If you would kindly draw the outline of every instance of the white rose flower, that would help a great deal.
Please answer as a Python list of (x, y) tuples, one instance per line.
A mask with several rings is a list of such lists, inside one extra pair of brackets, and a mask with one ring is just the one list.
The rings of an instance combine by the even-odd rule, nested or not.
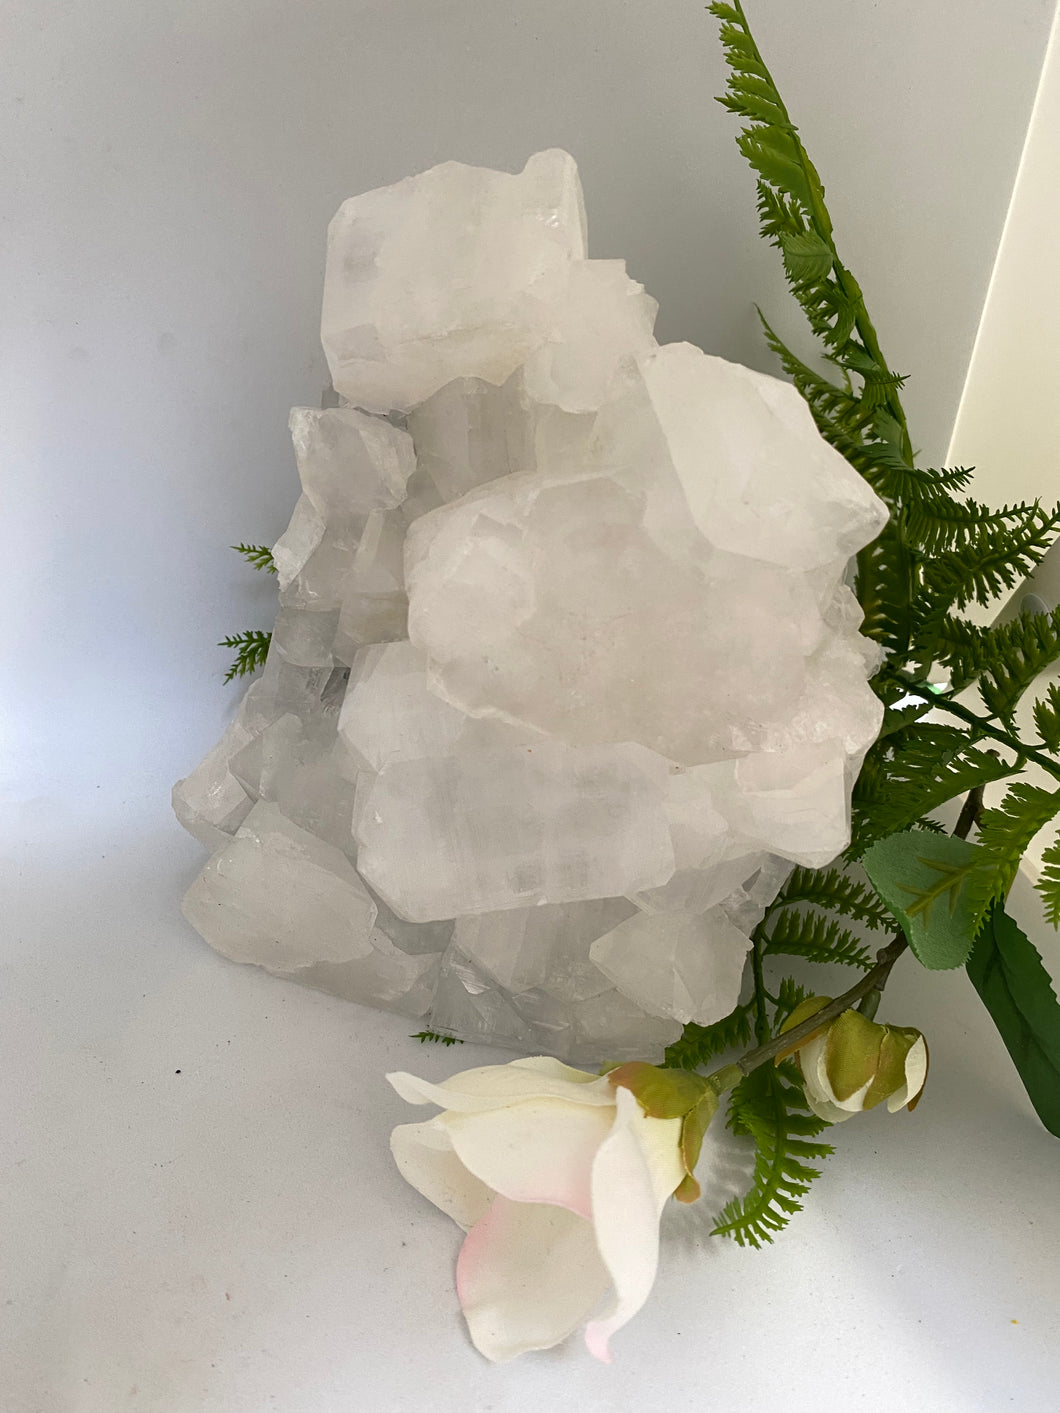
[[(465, 1071), (436, 1085), (404, 1072), (387, 1076), (398, 1093), (411, 1103), (440, 1105), (444, 1112), (427, 1122), (397, 1127), (390, 1144), (402, 1176), (467, 1232), (457, 1263), (456, 1288), (474, 1346), (491, 1361), (505, 1361), (523, 1352), (555, 1346), (586, 1320), (585, 1341), (594, 1357), (610, 1362), (609, 1338), (635, 1315), (650, 1294), (657, 1268), (660, 1211), (679, 1186), (685, 1198), (699, 1191), (689, 1174), (717, 1099), (699, 1077), (637, 1065), (622, 1067), (628, 1079), (584, 1073), (543, 1056)], [(649, 1118), (627, 1083), (641, 1091), (643, 1082), (653, 1085), (647, 1106), (679, 1115)], [(610, 1290), (610, 1298), (602, 1312), (596, 1309)]]

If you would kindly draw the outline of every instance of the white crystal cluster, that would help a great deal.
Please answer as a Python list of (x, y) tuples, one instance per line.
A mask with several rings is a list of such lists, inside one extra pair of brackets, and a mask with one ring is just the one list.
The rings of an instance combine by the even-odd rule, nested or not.
[(752, 928), (793, 863), (823, 865), (847, 843), (851, 776), (879, 727), (880, 709), (865, 680), (875, 661), (844, 573), (851, 555), (879, 533), (886, 509), (821, 437), (792, 387), (684, 344), (658, 346), (652, 333), (656, 305), (615, 260), (588, 260), (577, 167), (565, 152), (546, 151), (513, 175), (451, 163), (345, 203), (330, 226), (322, 332), (339, 406), (291, 413), (302, 495), (275, 552), (281, 599), (268, 661), (218, 746), (173, 793), (178, 817), (213, 853), (184, 903), (188, 919), (225, 955), (465, 1037), (549, 1052), (576, 1062), (656, 1057), (687, 1020), (710, 1024), (736, 1003)]

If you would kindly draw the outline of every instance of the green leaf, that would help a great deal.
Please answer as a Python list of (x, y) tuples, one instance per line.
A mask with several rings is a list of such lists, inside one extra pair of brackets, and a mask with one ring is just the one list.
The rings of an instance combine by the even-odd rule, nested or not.
[(795, 283), (801, 284), (820, 281), (830, 273), (833, 263), (833, 255), (829, 246), (813, 230), (781, 235), (780, 243), (785, 266), (791, 280)]
[(464, 1044), (463, 1040), (456, 1037), (428, 1030), (412, 1034), (410, 1037), (424, 1043), (440, 1043), (446, 1047), (456, 1044)]
[(997, 1027), (1039, 1118), (1049, 1131), (1060, 1138), (1060, 1010), (1052, 984), (1035, 947), (999, 904), (994, 904), (967, 964), (968, 974)]
[(1060, 684), (1054, 682), (1049, 685), (1045, 696), (1035, 702), (1033, 710), (1035, 725), (1045, 749), (1055, 754), (1060, 752)]
[(1060, 836), (1042, 852), (1042, 868), (1036, 886), (1043, 901), (1047, 920), (1056, 928), (1060, 924)]
[(693, 1070), (705, 1065), (718, 1054), (747, 1045), (751, 1038), (751, 1014), (752, 1004), (748, 1002), (737, 1005), (729, 1015), (709, 1026), (702, 1026), (692, 1022), (686, 1023), (681, 1038), (666, 1048), (664, 1063), (665, 1067)]
[(256, 569), (265, 571), (272, 574), (276, 574), (277, 570), (271, 550), (268, 546), (239, 543), (230, 547), (243, 556)]
[(973, 909), (966, 884), (977, 858), (977, 848), (962, 839), (917, 830), (895, 834), (874, 844), (861, 861), (872, 884), (900, 924), (916, 957), (929, 969), (947, 969), (963, 965), (969, 954), (974, 936)]
[(686, 1173), (674, 1194), (677, 1200), (688, 1203), (696, 1201), (701, 1195), (701, 1188), (693, 1173), (700, 1156), (704, 1135), (717, 1110), (719, 1096), (709, 1087), (700, 1099), (684, 1116), (681, 1129), (681, 1154)]
[(1060, 608), (1049, 614), (1024, 614), (1010, 622), (990, 630), (986, 636), (984, 646), (989, 658), (989, 667), (980, 680), (979, 687), (984, 702), (991, 713), (1012, 727), (1014, 710), (1023, 694), (1043, 671), (1060, 657)]
[(1060, 792), (1018, 782), (1013, 784), (998, 807), (984, 811), (980, 818), (977, 839), (977, 867), (970, 880), (969, 890), (975, 931), (982, 923), (994, 900), (1004, 900), (1015, 877), (1024, 854), (1036, 834), (1060, 812)]
[(857, 785), (854, 792), (855, 822), (849, 857), (858, 858), (874, 841), (907, 829), (950, 800), (984, 784), (1006, 778), (1021, 767), (1001, 759), (996, 753), (971, 747), (966, 731), (933, 723), (922, 723), (880, 743), (885, 757), (883, 778), (870, 779), (872, 799), (865, 803)]
[(226, 683), (236, 678), (251, 674), (264, 665), (268, 655), (272, 636), (271, 632), (260, 630), (248, 630), (241, 633), (225, 637), (218, 645), (237, 649), (237, 655), (227, 672), (224, 679)]
[(882, 907), (873, 891), (858, 880), (834, 868), (816, 870), (796, 867), (767, 911), (767, 916), (782, 908), (808, 903), (827, 911), (837, 912), (876, 929), (886, 926), (889, 920), (888, 912)]
[(634, 1061), (620, 1065), (609, 1071), (608, 1077), (612, 1085), (625, 1087), (631, 1091), (646, 1114), (659, 1119), (682, 1117), (703, 1101), (705, 1096), (714, 1095), (712, 1087), (704, 1077), (680, 1069), (656, 1067), (646, 1062)]
[(766, 955), (780, 955), (799, 956), (823, 964), (841, 964), (867, 969), (872, 965), (871, 956), (855, 935), (840, 926), (835, 920), (816, 914), (789, 912), (781, 912), (771, 923), (768, 936), (764, 938), (764, 951)]
[(814, 1140), (828, 1125), (807, 1112), (797, 1069), (787, 1063), (778, 1067), (760, 1066), (736, 1086), (731, 1095), (729, 1125), (735, 1133), (751, 1135), (756, 1147), (755, 1165), (751, 1188), (744, 1197), (730, 1200), (717, 1219), (713, 1234), (732, 1236), (739, 1244), (758, 1248), (772, 1239), (802, 1207), (802, 1199), (820, 1170), (808, 1164), (832, 1154), (832, 1146)]

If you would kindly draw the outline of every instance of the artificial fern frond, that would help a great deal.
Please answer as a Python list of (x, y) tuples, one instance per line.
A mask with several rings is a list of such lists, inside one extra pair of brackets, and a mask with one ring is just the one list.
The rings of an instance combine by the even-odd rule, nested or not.
[(966, 732), (950, 727), (924, 723), (908, 732), (900, 748), (893, 751), (887, 764), (885, 783), (875, 789), (870, 806), (863, 808), (855, 785), (855, 823), (849, 857), (859, 858), (872, 843), (917, 824), (921, 819), (952, 799), (988, 783), (1005, 778), (1021, 769), (1021, 762), (1009, 763), (993, 752), (973, 748)]
[(460, 1038), (428, 1030), (424, 1030), (413, 1034), (409, 1037), (424, 1043), (439, 1043), (446, 1047), (464, 1043)]
[(1011, 726), (1016, 705), (1041, 672), (1060, 658), (1060, 608), (1048, 614), (1025, 614), (984, 634), (982, 650), (990, 665), (980, 678), (979, 691), (990, 713)]
[(911, 482), (903, 501), (903, 521), (906, 538), (922, 554), (932, 556), (967, 542), (972, 535), (984, 530), (1005, 533), (1011, 525), (1018, 527), (1031, 523), (1040, 509), (1038, 504), (1021, 504), (993, 510), (971, 499), (957, 500), (927, 478), (923, 478), (918, 482)]
[(1043, 865), (1036, 885), (1039, 893), (1042, 898), (1047, 919), (1056, 928), (1060, 923), (1060, 836), (1043, 851)]
[(865, 615), (860, 630), (863, 635), (881, 644), (892, 652), (904, 657), (909, 645), (908, 636), (913, 588), (914, 565), (908, 549), (901, 541), (895, 525), (892, 521), (884, 529), (880, 536), (857, 554), (856, 593)]
[(779, 909), (800, 904), (811, 904), (824, 910), (839, 913), (876, 929), (890, 925), (890, 914), (873, 889), (837, 869), (812, 869), (796, 867), (767, 911), (767, 918)]
[(254, 568), (276, 574), (277, 572), (271, 549), (266, 546), (240, 543), (231, 547), (248, 561)]
[(1026, 508), (1016, 524), (985, 524), (972, 529), (962, 544), (960, 553), (951, 552), (930, 560), (924, 566), (923, 581), (929, 619), (934, 620), (954, 608), (961, 609), (973, 601), (986, 605), (1005, 589), (1011, 589), (1034, 569), (1050, 547), (1060, 526), (1060, 506), (1048, 512), (1036, 503)]
[(843, 928), (834, 920), (818, 914), (782, 911), (770, 920), (769, 935), (764, 937), (764, 954), (798, 956), (824, 964), (841, 964), (867, 969), (872, 965), (870, 954), (855, 935)]
[(797, 1071), (790, 1063), (779, 1067), (761, 1066), (740, 1082), (731, 1093), (729, 1124), (733, 1131), (753, 1137), (756, 1153), (752, 1189), (743, 1197), (730, 1200), (717, 1219), (713, 1234), (731, 1236), (738, 1244), (758, 1248), (772, 1239), (802, 1207), (802, 1201), (811, 1183), (821, 1172), (809, 1164), (833, 1153), (831, 1145), (814, 1141), (827, 1125), (807, 1111)]
[[(762, 234), (780, 249), (788, 281), (812, 328), (838, 366), (862, 380), (857, 427), (863, 414), (884, 406), (898, 429), (901, 449), (909, 454), (904, 413), (898, 395), (900, 380), (885, 364), (857, 282), (838, 258), (822, 182), (802, 143), (749, 28), (740, 0), (715, 0), (708, 8), (721, 22), (720, 36), (729, 73), (726, 95), (719, 101), (749, 122), (737, 139), (738, 147), (758, 177), (758, 206)], [(835, 445), (850, 434), (849, 423), (821, 427), (822, 434)]]
[(1054, 753), (1060, 752), (1060, 684), (1050, 683), (1045, 696), (1035, 702), (1033, 710), (1035, 725), (1044, 747)]
[(1060, 812), (1060, 790), (1053, 791), (1021, 782), (1012, 785), (999, 806), (985, 811), (980, 818), (977, 840), (978, 847), (974, 870), (968, 880), (969, 898), (973, 906), (973, 924), (977, 930), (994, 900), (1005, 898), (1014, 879), (1023, 855), (1036, 834)]
[(791, 977), (785, 977), (780, 981), (774, 1004), (774, 1030), (778, 1031), (791, 1014), (810, 993), (807, 988)]
[(237, 655), (224, 678), (225, 683), (252, 673), (265, 664), (271, 642), (272, 633), (260, 630), (247, 630), (241, 633), (226, 637), (217, 645), (237, 649)]
[(949, 675), (951, 691), (958, 692), (975, 680), (989, 663), (988, 630), (952, 614), (945, 614), (935, 623), (931, 659), (946, 669)]
[(740, 1004), (727, 1016), (709, 1026), (700, 1026), (693, 1022), (686, 1023), (681, 1038), (666, 1048), (664, 1063), (665, 1067), (693, 1070), (708, 1063), (712, 1058), (729, 1050), (745, 1046), (750, 1042), (752, 1002)]

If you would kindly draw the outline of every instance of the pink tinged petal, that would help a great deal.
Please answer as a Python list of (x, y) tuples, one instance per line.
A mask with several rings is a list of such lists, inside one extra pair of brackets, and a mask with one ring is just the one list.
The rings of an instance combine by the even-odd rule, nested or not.
[(546, 1098), (571, 1099), (581, 1104), (611, 1105), (614, 1101), (614, 1092), (605, 1075), (575, 1082), (564, 1077), (515, 1063), (501, 1066), (487, 1066), (457, 1074), (439, 1084), (433, 1084), (405, 1072), (395, 1072), (385, 1076), (401, 1097), (414, 1104), (433, 1103), (450, 1110), (469, 1111), (484, 1111), (529, 1098)]
[(887, 1103), (888, 1110), (893, 1113), (904, 1106), (920, 1092), (926, 1080), (928, 1068), (928, 1053), (925, 1040), (922, 1036), (914, 1042), (907, 1054), (905, 1064), (906, 1083), (890, 1097)]
[(609, 1337), (628, 1322), (644, 1304), (654, 1283), (658, 1260), (659, 1220), (664, 1204), (685, 1176), (679, 1149), (682, 1120), (646, 1118), (631, 1092), (621, 1087), (616, 1090), (617, 1112), (614, 1128), (597, 1153), (592, 1172), (593, 1219), (598, 1249), (611, 1276), (615, 1297), (607, 1315), (588, 1324), (584, 1338), (592, 1355), (605, 1362), (610, 1362)]
[(438, 1117), (426, 1123), (399, 1126), (392, 1131), (391, 1148), (397, 1167), (406, 1181), (467, 1231), (489, 1211), (494, 1194), (483, 1182), (468, 1171), (455, 1152), (442, 1119)]
[(512, 1202), (498, 1195), (489, 1211), (466, 1236), (457, 1263), (457, 1291), (474, 1345), (487, 1358), (498, 1363), (530, 1350), (551, 1348), (571, 1334), (594, 1309), (607, 1288), (608, 1274), (597, 1251), (591, 1224), (560, 1207)]
[(615, 1107), (592, 1106), (558, 1099), (532, 1099), (486, 1112), (454, 1113), (441, 1116), (455, 1151), (466, 1168), (489, 1187), (513, 1201), (551, 1204), (565, 1207), (590, 1221), (592, 1213), (590, 1183), (593, 1161), (600, 1146), (611, 1132), (615, 1116)]

